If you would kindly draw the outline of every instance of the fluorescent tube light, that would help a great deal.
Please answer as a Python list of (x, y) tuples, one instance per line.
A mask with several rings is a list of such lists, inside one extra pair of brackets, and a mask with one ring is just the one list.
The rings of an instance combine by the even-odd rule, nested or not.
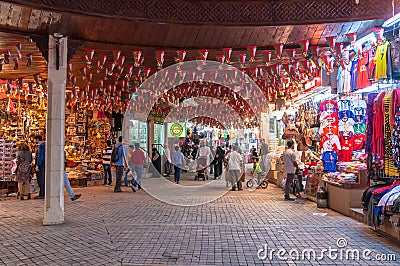
[(394, 16), (390, 18), (383, 23), (382, 27), (389, 27), (399, 22), (400, 20), (400, 13), (399, 13)]

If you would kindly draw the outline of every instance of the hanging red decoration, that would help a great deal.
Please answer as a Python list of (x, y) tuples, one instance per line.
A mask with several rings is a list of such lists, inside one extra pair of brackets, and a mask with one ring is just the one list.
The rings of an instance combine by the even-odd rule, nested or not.
[(245, 62), (246, 58), (246, 54), (238, 54), (237, 56), (238, 60), (241, 65), (241, 67), (244, 67)]
[(328, 36), (330, 37), (326, 37), (327, 42), (329, 46), (331, 52), (334, 53), (335, 51), (335, 41), (337, 37), (338, 36)]
[(320, 49), (320, 47), (318, 46), (311, 46), (310, 48), (311, 54), (312, 56), (318, 58), (319, 53)]
[(286, 49), (286, 52), (289, 57), (291, 62), (294, 62), (296, 53), (296, 49)]
[(121, 54), (121, 51), (119, 50), (112, 50), (112, 53), (115, 65), (116, 64), (118, 64), (118, 61)]
[(306, 57), (304, 58), (308, 57), (309, 53), (309, 42), (310, 44), (309, 40), (300, 40), (299, 43), (302, 50), (302, 53), (303, 57)]
[(107, 58), (107, 56), (103, 54), (99, 55), (98, 56), (98, 66), (97, 73), (100, 73), (104, 68)]
[(178, 56), (174, 57), (174, 61), (177, 63), (182, 63), (184, 60), (186, 56), (186, 51), (184, 50), (178, 50), (176, 51), (177, 55)]
[(80, 70), (80, 71), (82, 75), (82, 79), (85, 80), (87, 77), (87, 68), (86, 67), (82, 67)]
[(137, 67), (139, 67), (141, 64), (142, 51), (138, 50), (133, 50), (132, 53), (134, 62), (134, 66)]
[(255, 60), (256, 53), (257, 47), (258, 46), (246, 46), (247, 52), (247, 54), (249, 58), (249, 62), (253, 63)]
[(265, 51), (263, 52), (262, 52), (264, 59), (266, 65), (269, 65), (270, 61), (271, 63), (272, 51)]
[(357, 36), (357, 32), (353, 32), (355, 33), (350, 33), (346, 34), (346, 36), (348, 40), (351, 44), (355, 44), (354, 43), (356, 40)]
[(230, 60), (232, 52), (232, 48), (223, 48), (222, 50), (226, 61), (224, 61), (228, 64), (230, 64)]
[(120, 56), (118, 60), (118, 69), (121, 69), (122, 68), (124, 63), (125, 63), (125, 58), (126, 60), (125, 56)]
[(209, 51), (210, 50), (204, 49), (200, 50), (198, 50), (199, 55), (201, 59), (199, 60), (207, 60), (208, 55)]
[(276, 57), (279, 61), (282, 57), (282, 55), (284, 44), (282, 43), (275, 43), (277, 44), (272, 44), (273, 47), (277, 54)]
[(157, 68), (160, 69), (162, 68), (164, 61), (164, 51), (156, 51), (156, 58), (157, 64)]

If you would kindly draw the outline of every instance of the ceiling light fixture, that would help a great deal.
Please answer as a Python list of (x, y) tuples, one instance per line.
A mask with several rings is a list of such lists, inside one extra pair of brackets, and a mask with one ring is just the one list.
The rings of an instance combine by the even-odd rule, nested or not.
[(383, 23), (382, 27), (386, 27), (384, 28), (390, 27), (399, 22), (400, 22), (400, 13), (399, 13), (394, 16), (388, 19)]

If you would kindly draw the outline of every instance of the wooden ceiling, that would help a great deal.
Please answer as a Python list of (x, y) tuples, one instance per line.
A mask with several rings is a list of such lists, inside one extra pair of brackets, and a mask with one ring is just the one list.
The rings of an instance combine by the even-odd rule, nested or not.
[[(221, 0), (217, 1), (139, 0), (124, 1), (116, 0), (100, 0), (96, 1), (78, 0), (13, 0), (0, 2), (0, 46), (0, 51), (10, 49), (15, 53), (14, 43), (21, 41), (23, 55), (30, 52), (34, 53), (33, 65), (29, 67), (22, 66), (15, 72), (8, 65), (0, 74), (1, 79), (24, 77), (39, 72), (47, 76), (47, 66), (40, 54), (47, 51), (47, 36), (57, 31), (69, 37), (71, 43), (76, 39), (81, 47), (75, 55), (76, 43), (70, 54), (76, 75), (84, 64), (80, 57), (85, 53), (85, 48), (92, 48), (96, 50), (95, 58), (98, 54), (107, 54), (111, 59), (111, 50), (122, 50), (122, 54), (127, 57), (127, 64), (132, 64), (132, 49), (142, 50), (145, 58), (144, 65), (155, 69), (155, 50), (166, 50), (164, 67), (173, 64), (173, 58), (176, 54), (176, 50), (183, 49), (187, 50), (187, 60), (194, 60), (198, 54), (197, 49), (210, 49), (209, 60), (215, 60), (215, 55), (222, 53), (221, 49), (225, 47), (233, 47), (232, 61), (236, 62), (236, 54), (244, 52), (247, 45), (254, 45), (258, 47), (256, 64), (262, 63), (261, 51), (272, 48), (273, 43), (285, 43), (285, 48), (298, 46), (298, 40), (309, 39), (311, 45), (327, 46), (325, 36), (338, 35), (337, 41), (346, 41), (345, 33), (357, 32), (362, 35), (371, 28), (381, 24), (381, 19), (391, 16), (391, 0), (380, 0), (378, 6), (374, 0), (361, 0), (357, 6), (353, 0), (301, 0), (245, 1), (241, 0), (233, 1)], [(26, 37), (33, 36), (38, 48)], [(400, 0), (395, 0), (395, 8), (399, 6)]]

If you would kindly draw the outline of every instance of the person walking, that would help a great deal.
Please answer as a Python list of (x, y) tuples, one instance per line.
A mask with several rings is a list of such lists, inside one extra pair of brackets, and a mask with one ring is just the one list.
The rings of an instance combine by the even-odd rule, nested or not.
[(242, 191), (242, 183), (239, 179), (241, 175), (242, 156), (238, 153), (238, 148), (235, 144), (235, 146), (233, 146), (233, 151), (229, 153), (226, 157), (226, 159), (228, 163), (229, 174), (232, 186), (232, 191), (236, 191), (236, 186), (240, 192), (241, 189)]
[(185, 159), (185, 158), (182, 152), (180, 151), (179, 146), (175, 146), (175, 151), (172, 155), (171, 159), (174, 166), (174, 180), (178, 185), (180, 182), (180, 176), (181, 172)]
[(152, 150), (152, 158), (151, 156), (152, 162), (151, 168), (153, 176), (154, 177), (160, 177), (158, 176), (162, 173), (161, 168), (161, 158), (160, 154), (157, 149), (157, 148), (154, 147)]
[(268, 145), (265, 140), (266, 139), (262, 139), (261, 148), (260, 147), (261, 164), (260, 163), (261, 169), (265, 172), (267, 172), (267, 161), (268, 149)]
[(131, 182), (132, 186), (132, 190), (135, 192), (134, 186), (135, 188), (137, 184), (138, 190), (142, 190), (142, 183), (141, 183), (143, 175), (144, 169), (144, 163), (146, 159), (145, 155), (141, 148), (140, 147), (140, 143), (135, 143), (134, 148), (135, 146), (135, 149), (131, 155), (130, 160), (131, 163), (135, 172), (137, 177), (136, 182), (133, 178)]
[(292, 140), (288, 140), (290, 141), (287, 141), (287, 148), (284, 153), (283, 156), (283, 160), (285, 169), (287, 174), (285, 186), (284, 190), (285, 192), (284, 199), (288, 201), (294, 201), (294, 199), (289, 197), (290, 193), (290, 185), (292, 184), (296, 171), (299, 170), (299, 167), (296, 160), (296, 153), (294, 149), (294, 143)]
[[(104, 173), (104, 185), (111, 185), (112, 183), (111, 164), (111, 155), (112, 153), (111, 140), (108, 140), (106, 141), (107, 147), (103, 150), (102, 155), (102, 161)], [(107, 182), (108, 179), (108, 184)]]
[(81, 196), (81, 194), (76, 194), (72, 188), (70, 184), (70, 182), (68, 178), (68, 175), (66, 171), (67, 164), (66, 157), (66, 153), (64, 150), (64, 186), (68, 193), (71, 200), (74, 201), (80, 198)]
[(114, 148), (114, 153), (116, 153), (118, 158), (116, 162), (114, 162), (114, 165), (116, 169), (116, 183), (114, 189), (114, 193), (118, 193), (122, 192), (121, 185), (122, 181), (122, 177), (124, 173), (124, 167), (128, 167), (127, 161), (127, 152), (123, 144), (122, 136), (118, 137), (118, 142)]
[(46, 144), (43, 140), (41, 135), (38, 135), (34, 137), (35, 143), (38, 145), (37, 150), (35, 157), (35, 168), (37, 180), (39, 187), (39, 195), (34, 198), (35, 199), (44, 199), (45, 193), (45, 156)]
[(204, 165), (206, 177), (208, 180), (209, 174), (209, 170), (210, 160), (212, 157), (212, 155), (211, 150), (209, 146), (205, 145), (205, 141), (203, 141), (200, 143), (200, 147), (198, 150), (196, 157), (198, 159), (198, 163), (200, 163)]
[(216, 154), (214, 160), (215, 164), (214, 165), (214, 179), (218, 179), (222, 174), (223, 165), (224, 159), (224, 152), (220, 145), (218, 146), (216, 150)]
[(20, 143), (18, 146), (17, 161), (16, 159), (17, 166), (16, 175), (16, 179), (18, 183), (18, 188), (17, 199), (24, 200), (25, 195), (29, 201), (31, 199), (30, 186), (31, 179), (32, 155), (29, 146), (25, 143)]
[(164, 147), (164, 151), (165, 167), (165, 172), (167, 178), (172, 172), (171, 165), (171, 153), (167, 143), (166, 143)]
[[(128, 167), (125, 171), (124, 178), (124, 184), (126, 187), (129, 186), (128, 177), (129, 172), (133, 173), (131, 174), (133, 175), (134, 171), (134, 165), (133, 165), (131, 160), (128, 160)], [(133, 145), (129, 145), (128, 148), (128, 152), (127, 156), (129, 159), (132, 154), (134, 149), (134, 147)], [(135, 181), (133, 176), (132, 177), (131, 183), (134, 183)]]

